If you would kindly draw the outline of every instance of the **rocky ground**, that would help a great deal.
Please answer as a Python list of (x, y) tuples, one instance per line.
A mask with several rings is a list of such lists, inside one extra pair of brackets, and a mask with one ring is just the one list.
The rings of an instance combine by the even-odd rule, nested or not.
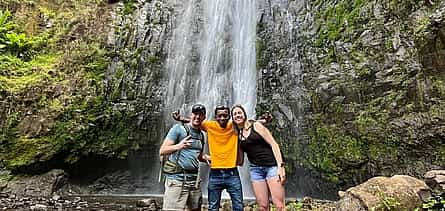
[[(41, 175), (17, 178), (0, 184), (0, 210), (7, 210), (120, 210), (161, 210), (162, 204), (162, 195), (135, 195), (131, 194), (125, 195), (72, 194), (72, 185), (66, 181), (67, 174), (62, 170), (57, 169)], [(339, 201), (327, 201), (314, 199), (307, 197), (300, 199), (287, 199), (286, 210), (333, 210), (350, 211), (379, 209), (386, 210), (414, 210), (420, 207), (425, 203), (432, 202), (431, 196), (439, 196), (440, 203), (435, 203), (434, 207), (445, 209), (445, 204), (440, 196), (445, 196), (445, 170), (428, 171), (424, 176), (424, 181), (407, 175), (395, 175), (391, 177), (385, 177), (381, 176), (372, 178), (361, 184), (339, 192)], [(245, 200), (245, 211), (252, 211), (256, 210), (255, 200)], [(231, 210), (229, 200), (223, 200), (221, 211)], [(204, 197), (203, 210), (207, 210), (206, 199)]]
[[(148, 196), (126, 195), (101, 195), (63, 196), (55, 195), (52, 197), (20, 197), (16, 195), (2, 194), (0, 197), (0, 209), (3, 210), (82, 210), (97, 211), (120, 210), (149, 211), (161, 210), (162, 205), (161, 196)], [(287, 206), (288, 210), (335, 210), (334, 203), (330, 201), (316, 200), (308, 197), (299, 201), (292, 199), (288, 199)], [(247, 199), (244, 210), (255, 210), (255, 202)], [(222, 204), (221, 211), (229, 211), (231, 206), (229, 200), (224, 200)], [(202, 211), (203, 210), (207, 210), (207, 205), (205, 199)]]
[(136, 210), (140, 211), (145, 210), (160, 210), (160, 202), (154, 198), (148, 198), (139, 196), (63, 196), (55, 195), (52, 197), (21, 197), (14, 195), (2, 194), (0, 200), (0, 209), (5, 210), (90, 210), (94, 211), (107, 210)]

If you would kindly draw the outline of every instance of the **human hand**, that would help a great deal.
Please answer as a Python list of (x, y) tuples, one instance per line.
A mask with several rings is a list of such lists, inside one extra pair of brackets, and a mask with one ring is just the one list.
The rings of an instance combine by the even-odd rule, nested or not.
[(284, 166), (280, 167), (279, 165), (278, 170), (278, 182), (279, 182), (283, 185), (285, 184), (286, 178), (285, 174), (285, 170)]
[(177, 121), (181, 121), (180, 120), (181, 115), (180, 117), (180, 111), (178, 110), (175, 111), (171, 113), (173, 114), (171, 114), (173, 119)]
[(261, 115), (260, 119), (264, 119), (266, 123), (268, 123), (272, 122), (273, 118), (272, 114), (268, 111), (267, 111)]
[(210, 155), (206, 154), (205, 155), (204, 153), (203, 158), (206, 162), (209, 166), (211, 162), (211, 158)]
[(178, 148), (178, 150), (184, 149), (190, 147), (192, 144), (193, 140), (191, 140), (191, 135), (188, 135), (177, 144)]

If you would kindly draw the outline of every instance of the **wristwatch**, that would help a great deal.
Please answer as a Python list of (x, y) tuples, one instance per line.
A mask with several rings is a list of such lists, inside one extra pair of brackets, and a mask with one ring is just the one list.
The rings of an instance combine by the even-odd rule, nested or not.
[(285, 163), (283, 162), (281, 163), (280, 164), (279, 166), (281, 167), (284, 167)]

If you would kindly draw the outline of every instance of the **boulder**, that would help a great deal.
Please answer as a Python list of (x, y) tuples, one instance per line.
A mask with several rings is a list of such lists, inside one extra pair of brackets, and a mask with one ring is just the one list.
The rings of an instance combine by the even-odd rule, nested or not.
[(435, 195), (437, 195), (441, 196), (445, 195), (445, 170), (431, 170), (433, 171), (429, 171), (424, 175), (424, 179), (427, 185), (432, 189), (432, 193)]
[(46, 173), (29, 177), (19, 177), (15, 180), (9, 181), (6, 186), (6, 187), (1, 190), (1, 193), (8, 194), (12, 194), (23, 197), (50, 197), (54, 193), (63, 187), (67, 185), (68, 178), (68, 174), (64, 171), (59, 169), (55, 169)]
[(145, 198), (147, 199), (142, 199), (137, 201), (136, 203), (136, 207), (143, 207), (149, 210), (159, 210), (161, 206), (161, 203), (160, 203), (153, 198)]
[(338, 210), (349, 211), (369, 210), (374, 208), (378, 210), (382, 209), (411, 210), (421, 207), (423, 202), (427, 200), (431, 195), (431, 189), (422, 181), (413, 177), (404, 175), (396, 175), (392, 177), (375, 177), (370, 179), (364, 183), (354, 187), (350, 188), (344, 192), (340, 190), (339, 194), (340, 200), (336, 203), (336, 207)]

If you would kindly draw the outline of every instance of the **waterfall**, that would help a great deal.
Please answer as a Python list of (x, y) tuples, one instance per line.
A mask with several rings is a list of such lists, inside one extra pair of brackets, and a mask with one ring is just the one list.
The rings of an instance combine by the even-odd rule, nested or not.
[(173, 6), (176, 10), (176, 15), (175, 20), (177, 20), (173, 33), (172, 39), (168, 48), (167, 69), (168, 86), (165, 101), (166, 114), (164, 118), (168, 124), (172, 123), (170, 115), (170, 112), (178, 109), (188, 111), (190, 108), (190, 103), (196, 102), (198, 89), (196, 88), (199, 84), (199, 80), (195, 77), (200, 74), (198, 65), (195, 60), (199, 60), (196, 44), (200, 42), (199, 33), (199, 24), (197, 15), (199, 12), (199, 2), (195, 0), (180, 0), (175, 2)]
[[(213, 0), (209, 1), (191, 0), (179, 0), (174, 3), (177, 13), (174, 24), (173, 37), (170, 43), (167, 64), (168, 90), (164, 101), (166, 106), (165, 117), (167, 128), (172, 125), (170, 113), (176, 109), (180, 109), (182, 114), (189, 115), (191, 105), (198, 102), (204, 104), (207, 108), (207, 119), (213, 119), (214, 108), (218, 105), (225, 105), (242, 104), (248, 113), (248, 118), (255, 118), (256, 93), (257, 85), (255, 48), (257, 8), (255, 0)], [(245, 166), (241, 172), (244, 192), (247, 197), (253, 195)]]

